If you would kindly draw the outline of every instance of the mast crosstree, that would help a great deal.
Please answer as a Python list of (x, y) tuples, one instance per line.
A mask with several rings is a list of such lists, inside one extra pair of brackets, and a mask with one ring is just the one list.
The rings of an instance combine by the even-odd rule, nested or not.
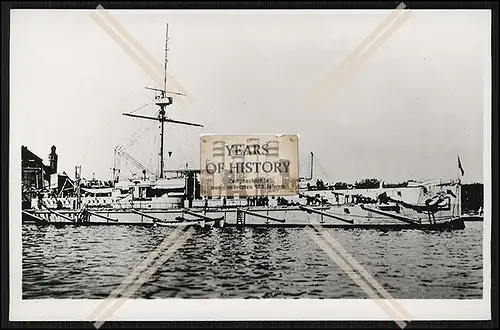
[(126, 116), (133, 117), (150, 120), (159, 121), (161, 125), (160, 126), (160, 150), (159, 154), (160, 160), (160, 166), (159, 177), (162, 178), (164, 177), (164, 123), (170, 123), (183, 125), (190, 126), (203, 127), (203, 125), (195, 123), (188, 122), (171, 119), (166, 116), (166, 112), (165, 108), (173, 103), (173, 97), (166, 95), (171, 94), (185, 96), (185, 94), (166, 90), (167, 63), (168, 61), (167, 57), (168, 51), (168, 23), (166, 26), (165, 55), (164, 67), (165, 71), (164, 74), (163, 89), (154, 88), (150, 87), (144, 87), (147, 89), (156, 91), (161, 93), (154, 99), (156, 100), (155, 104), (159, 106), (160, 110), (157, 117), (144, 116), (127, 113), (122, 114)]

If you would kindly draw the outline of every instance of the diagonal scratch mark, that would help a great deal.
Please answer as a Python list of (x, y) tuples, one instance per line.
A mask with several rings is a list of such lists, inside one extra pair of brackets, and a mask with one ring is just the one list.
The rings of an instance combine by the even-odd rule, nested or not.
[[(146, 51), (142, 45), (138, 42), (100, 5), (99, 5), (96, 12), (92, 12), (90, 15), (103, 29), (141, 68), (144, 71), (149, 75), (158, 86), (163, 86), (163, 81), (165, 73), (161, 65)], [(185, 94), (189, 94), (185, 90), (175, 78), (167, 73), (167, 85), (171, 81), (174, 86), (178, 90)], [(182, 98), (175, 94), (171, 96), (182, 105), (187, 106), (189, 105), (188, 101), (193, 102), (192, 96), (189, 96)]]
[(367, 293), (369, 297), (377, 303), (388, 315), (392, 317), (396, 324), (402, 329), (406, 327), (407, 325), (402, 319), (398, 313), (394, 311), (394, 307), (391, 300), (381, 299), (367, 283), (362, 279), (360, 275), (351, 268), (347, 262), (346, 262), (330, 247), (328, 245), (318, 234), (314, 232), (314, 229), (308, 228), (304, 229), (317, 245), (321, 247), (324, 251), (332, 260), (336, 262), (339, 267), (361, 288)]
[(143, 285), (174, 253), (177, 249), (181, 247), (189, 238), (193, 234), (194, 230), (191, 226), (185, 233), (180, 236), (177, 240), (163, 255), (159, 257), (156, 261), (148, 270), (144, 272), (141, 276), (123, 295), (120, 299), (114, 301), (113, 305), (108, 310), (98, 321), (93, 324), (98, 329), (108, 319), (137, 291), (139, 287)]
[[(320, 103), (327, 97), (326, 93), (331, 92), (333, 82), (335, 87), (337, 87), (342, 83), (346, 81), (352, 74), (358, 70), (363, 63), (367, 61), (369, 57), (373, 55), (390, 37), (409, 17), (410, 11), (400, 9), (406, 7), (402, 2), (385, 20), (381, 22), (377, 28), (353, 51), (341, 63), (319, 86), (312, 91), (307, 99), (309, 103), (313, 103), (313, 110), (320, 106)], [(396, 22), (386, 30), (383, 34), (376, 38), (376, 35), (390, 24), (396, 18)], [(373, 42), (369, 47), (366, 46)]]
[(98, 315), (101, 311), (105, 309), (107, 305), (111, 304), (111, 299), (115, 299), (119, 295), (120, 295), (125, 288), (135, 280), (140, 273), (144, 271), (151, 262), (158, 257), (158, 255), (164, 251), (171, 242), (175, 240), (181, 234), (182, 228), (178, 227), (168, 236), (167, 236), (159, 246), (149, 254), (149, 256), (140, 263), (122, 282), (118, 287), (114, 289), (107, 299), (102, 302), (88, 317), (89, 320), (94, 320)]
[[(317, 221), (313, 220), (313, 226), (317, 232), (322, 234), (324, 241), (328, 243), (334, 249), (362, 275), (385, 299), (394, 299), (375, 279), (371, 276), (369, 272), (365, 270), (359, 262), (346, 251), (343, 247), (331, 234), (331, 233), (321, 226)], [(411, 319), (410, 315), (395, 299), (394, 302), (394, 306), (403, 317), (408, 320)]]
[[(328, 81), (332, 80), (339, 71), (345, 70), (355, 59), (355, 57), (359, 55), (372, 41), (376, 39), (378, 34), (385, 28), (397, 17), (398, 11), (406, 7), (404, 3), (402, 3), (395, 9), (397, 10), (392, 11), (390, 15), (383, 20), (351, 53), (328, 75), (320, 85), (325, 85)], [(319, 91), (316, 89), (310, 93), (311, 97), (317, 96), (315, 94)]]
[[(122, 27), (119, 23), (108, 11), (104, 10), (103, 6), (99, 5), (97, 8), (99, 9), (98, 13), (101, 13), (108, 22), (111, 25), (121, 34), (124, 39), (128, 40), (131, 45), (136, 49), (138, 53), (145, 57), (148, 62), (151, 63), (158, 72), (162, 72), (162, 79), (164, 75), (163, 68), (146, 50), (135, 38)], [(166, 75), (167, 79), (172, 81), (172, 84), (176, 86), (176, 89), (185, 94), (189, 94), (187, 92), (180, 84), (176, 79), (167, 72)]]
[(357, 71), (358, 71), (365, 62), (391, 37), (392, 33), (402, 25), (409, 17), (409, 11), (408, 14), (404, 14), (404, 16), (389, 30), (384, 33), (371, 48), (360, 56), (350, 69), (350, 70), (338, 76), (338, 78), (330, 83), (329, 88), (322, 91), (322, 95), (312, 102), (315, 109), (321, 105), (329, 96), (333, 95), (336, 90), (344, 83)]

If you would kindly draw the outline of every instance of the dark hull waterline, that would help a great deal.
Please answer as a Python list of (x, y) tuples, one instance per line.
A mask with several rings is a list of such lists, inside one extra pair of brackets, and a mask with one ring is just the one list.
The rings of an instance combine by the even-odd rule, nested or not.
[[(346, 224), (319, 223), (315, 224), (311, 223), (247, 223), (243, 224), (245, 225), (225, 222), (224, 227), (237, 227), (241, 228), (245, 227), (260, 228), (303, 228), (307, 227), (320, 226), (324, 228), (353, 229), (382, 230), (417, 230), (430, 231), (453, 230), (458, 230), (465, 229), (465, 222), (461, 217), (450, 221), (434, 224), (384, 224)], [(37, 218), (23, 212), (23, 223), (30, 224), (62, 226), (72, 225), (73, 226), (123, 226), (123, 225), (148, 227), (155, 226), (155, 223), (119, 222), (83, 222), (77, 223), (68, 221), (64, 222), (53, 222), (41, 221)], [(194, 223), (186, 222), (186, 226), (192, 226), (195, 228), (200, 228)]]

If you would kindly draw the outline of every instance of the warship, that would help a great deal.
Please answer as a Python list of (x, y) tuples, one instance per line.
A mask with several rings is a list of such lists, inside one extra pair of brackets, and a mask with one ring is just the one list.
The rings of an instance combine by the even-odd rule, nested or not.
[[(438, 180), (425, 182), (413, 182), (401, 187), (385, 187), (381, 180), (378, 187), (361, 188), (352, 186), (336, 187), (313, 179), (314, 153), (310, 154), (310, 175), (299, 179), (298, 194), (294, 196), (221, 196), (203, 197), (200, 192), (201, 170), (186, 167), (181, 169), (165, 169), (165, 129), (167, 125), (179, 125), (203, 128), (203, 125), (169, 118), (166, 109), (174, 103), (174, 97), (187, 96), (182, 93), (167, 90), (166, 81), (167, 72), (168, 30), (167, 24), (165, 47), (165, 78), (162, 88), (145, 87), (155, 93), (154, 103), (158, 108), (154, 116), (140, 115), (136, 113), (122, 113), (126, 116), (159, 123), (159, 135), (158, 172), (153, 171), (138, 161), (122, 146), (115, 148), (112, 179), (109, 185), (87, 185), (81, 180), (81, 166), (76, 166), (74, 178), (69, 178), (61, 191), (40, 191), (31, 201), (31, 207), (22, 210), (23, 222), (45, 225), (115, 225), (176, 226), (193, 226), (204, 229), (231, 226), (304, 227), (319, 222), (323, 227), (342, 228), (448, 230), (464, 229), (465, 225), (461, 215), (460, 179), (447, 181)], [(129, 177), (122, 176), (120, 166), (122, 159), (132, 164), (140, 171), (141, 175)]]

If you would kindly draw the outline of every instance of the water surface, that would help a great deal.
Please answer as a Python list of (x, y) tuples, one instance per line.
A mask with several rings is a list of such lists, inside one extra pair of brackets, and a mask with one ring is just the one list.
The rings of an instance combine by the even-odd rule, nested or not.
[[(202, 232), (195, 232), (182, 247), (177, 250), (135, 294), (136, 298), (368, 298), (367, 294), (301, 229), (259, 228), (225, 228)], [(23, 299), (57, 298), (62, 299), (101, 299), (107, 297), (135, 267), (155, 249), (173, 229), (165, 227), (104, 226), (84, 227), (67, 226), (62, 228), (23, 225)], [(468, 222), (466, 230), (445, 232), (425, 232), (416, 230), (387, 231), (351, 229), (328, 229), (331, 235), (396, 299), (482, 299), (482, 222)]]

